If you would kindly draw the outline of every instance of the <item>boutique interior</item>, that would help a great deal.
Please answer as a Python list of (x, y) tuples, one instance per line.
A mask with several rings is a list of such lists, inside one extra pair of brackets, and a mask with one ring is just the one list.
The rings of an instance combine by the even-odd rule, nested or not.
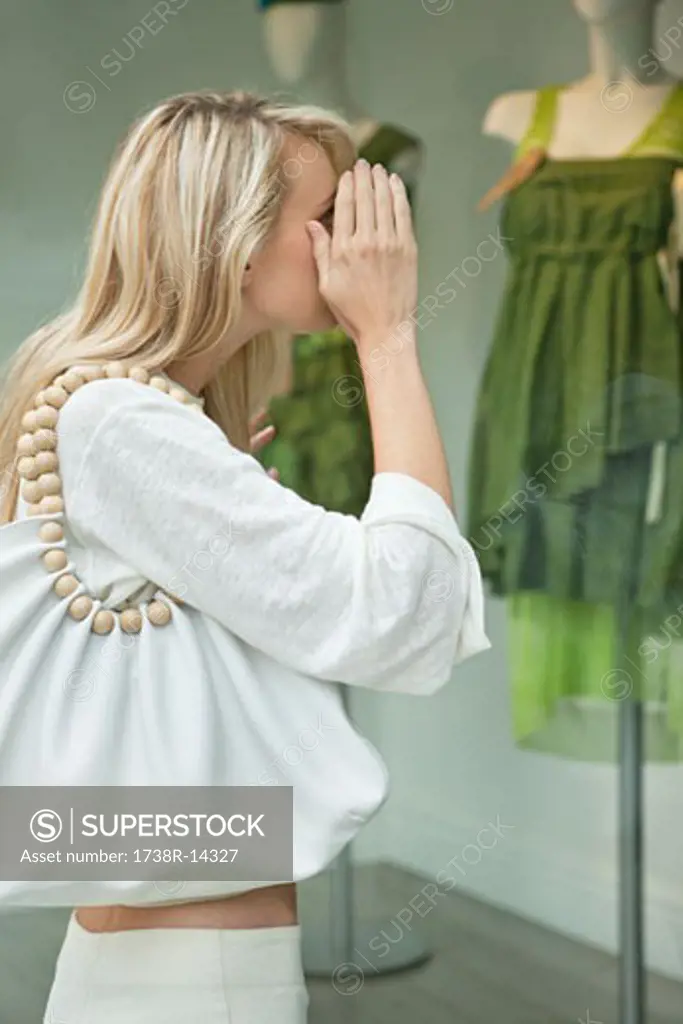
[[(419, 302), (414, 314), (421, 360), (446, 446), (460, 527), (474, 546), (485, 582), (489, 649), (456, 669), (450, 683), (428, 698), (346, 687), (343, 700), (355, 725), (378, 748), (391, 774), (391, 795), (376, 817), (327, 871), (299, 886), (311, 1022), (369, 1024), (679, 1024), (683, 1019), (683, 290), (683, 0), (178, 0), (153, 4), (151, 0), (4, 0), (2, 226), (0, 356), (2, 360), (76, 288), (96, 194), (115, 142), (135, 116), (162, 97), (188, 90), (242, 88), (337, 109), (352, 124), (360, 154), (401, 174), (409, 192), (419, 249)], [(278, 435), (261, 456), (287, 486), (329, 509), (359, 515), (367, 499), (373, 463), (366, 405), (354, 346), (341, 330), (294, 340), (291, 384), (269, 410)], [(0, 1024), (40, 1024), (69, 910), (2, 907), (0, 914)]]

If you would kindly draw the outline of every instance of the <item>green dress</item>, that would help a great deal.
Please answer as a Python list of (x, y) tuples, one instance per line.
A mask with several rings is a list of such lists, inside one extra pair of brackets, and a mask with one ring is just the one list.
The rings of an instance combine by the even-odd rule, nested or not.
[[(683, 326), (663, 273), (662, 253), (670, 249), (674, 216), (673, 175), (683, 164), (683, 86), (675, 87), (660, 114), (628, 152), (616, 159), (547, 160), (507, 197), (502, 222), (510, 266), (492, 348), (477, 405), (470, 468), (468, 532), (493, 593), (507, 597), (514, 732), (518, 744), (594, 761), (616, 756), (616, 706), (627, 692), (647, 701), (646, 738), (649, 759), (683, 759), (683, 437)], [(539, 90), (533, 123), (519, 150), (520, 157), (533, 147), (550, 147), (560, 86)], [(617, 610), (627, 600), (629, 610), (627, 661), (617, 664)]]
[[(307, 499), (330, 510), (359, 516), (368, 502), (374, 467), (372, 440), (362, 374), (354, 343), (338, 328), (327, 332), (300, 336), (293, 341), (292, 386), (288, 394), (274, 399), (269, 409), (270, 418), (277, 431), (276, 437), (259, 456), (264, 466), (278, 468), (281, 482)], [(378, 162), (402, 175), (409, 197), (413, 200), (422, 147), (418, 139), (401, 128), (383, 124), (359, 153), (372, 164)]]

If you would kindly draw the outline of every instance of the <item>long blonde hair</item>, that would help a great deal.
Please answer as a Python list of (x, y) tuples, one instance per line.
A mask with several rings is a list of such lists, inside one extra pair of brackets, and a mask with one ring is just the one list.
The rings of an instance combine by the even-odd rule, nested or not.
[[(0, 523), (10, 520), (18, 491), (15, 451), (23, 417), (37, 392), (70, 366), (115, 361), (155, 371), (214, 349), (240, 315), (242, 275), (251, 255), (273, 226), (288, 184), (322, 147), (338, 175), (353, 163), (356, 152), (345, 122), (334, 114), (312, 106), (291, 106), (243, 92), (200, 91), (170, 97), (139, 118), (118, 147), (102, 189), (91, 237), (89, 255), (82, 287), (73, 305), (27, 338), (9, 362), (0, 390)], [(249, 450), (249, 418), (270, 399), (280, 385), (286, 360), (286, 340), (269, 332), (255, 336), (224, 363), (204, 391), (205, 410), (238, 448)], [(290, 137), (301, 138), (300, 158), (281, 163), (283, 143)]]

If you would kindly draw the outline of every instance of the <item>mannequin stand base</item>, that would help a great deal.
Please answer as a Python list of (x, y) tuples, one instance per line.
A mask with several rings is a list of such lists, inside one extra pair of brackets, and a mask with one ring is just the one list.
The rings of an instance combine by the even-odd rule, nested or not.
[[(359, 922), (355, 925), (351, 953), (345, 963), (335, 956), (327, 931), (313, 927), (302, 929), (303, 962), (306, 976), (330, 979), (336, 990), (342, 994), (352, 994), (359, 990), (364, 982), (377, 976), (400, 972), (417, 967), (429, 961), (434, 955), (425, 945), (418, 933), (406, 932), (398, 943), (390, 944), (381, 933), (387, 926), (387, 921)], [(369, 946), (372, 939), (376, 950)]]

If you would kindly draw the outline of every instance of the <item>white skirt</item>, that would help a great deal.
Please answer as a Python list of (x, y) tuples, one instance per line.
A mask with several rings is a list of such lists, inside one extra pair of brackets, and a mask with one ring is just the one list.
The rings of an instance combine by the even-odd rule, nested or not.
[(187, 1024), (194, 1021), (213, 1024), (306, 1024), (309, 999), (302, 970), (300, 925), (247, 929), (162, 928), (93, 933), (79, 925), (74, 911), (71, 915), (42, 1024)]

